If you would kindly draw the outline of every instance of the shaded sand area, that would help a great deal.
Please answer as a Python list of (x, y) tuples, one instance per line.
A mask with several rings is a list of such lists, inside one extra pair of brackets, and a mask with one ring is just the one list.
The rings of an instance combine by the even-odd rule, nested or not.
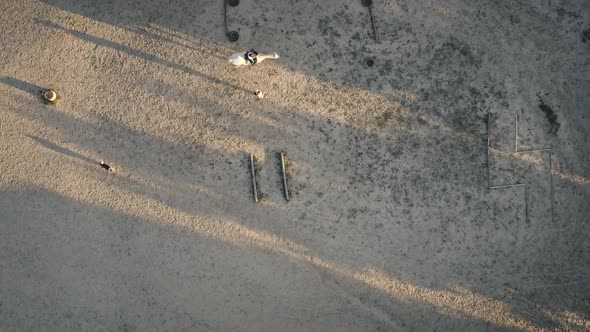
[[(581, 331), (590, 329), (590, 112), (590, 3), (586, 1), (517, 2), (449, 1), (374, 1), (373, 12), (380, 42), (375, 42), (368, 10), (358, 1), (243, 1), (227, 10), (229, 28), (240, 33), (240, 41), (230, 44), (224, 33), (222, 1), (158, 1), (25, 0), (0, 2), (0, 330), (217, 331)], [(227, 66), (227, 56), (250, 48), (281, 54), (280, 59), (242, 68)], [(253, 203), (248, 155), (256, 155), (261, 203)], [(284, 200), (277, 153), (285, 151), (291, 201)], [(54, 88), (62, 97), (55, 106), (42, 103), (39, 90)], [(117, 170), (109, 173), (99, 166), (102, 159)], [(265, 99), (256, 98), (254, 90), (264, 91)]]

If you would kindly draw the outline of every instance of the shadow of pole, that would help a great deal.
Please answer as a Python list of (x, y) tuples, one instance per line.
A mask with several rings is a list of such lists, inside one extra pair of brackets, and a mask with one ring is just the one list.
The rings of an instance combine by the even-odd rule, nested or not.
[(31, 94), (42, 100), (41, 94), (45, 89), (45, 88), (26, 82), (13, 77), (3, 76), (5, 77), (0, 77), (0, 82), (18, 89)]
[[(175, 35), (164, 29), (152, 26), (147, 27), (135, 26), (130, 27), (122, 26), (121, 28), (127, 31), (137, 34), (143, 35), (147, 37), (155, 40), (159, 40), (164, 42), (179, 46), (184, 47), (191, 50), (203, 53), (204, 55), (213, 57), (222, 60), (227, 59), (212, 52), (205, 52), (200, 48), (191, 45), (189, 45), (195, 41), (185, 39), (181, 36)], [(177, 40), (184, 40), (181, 42)]]
[(184, 72), (190, 74), (194, 75), (207, 80), (215, 84), (219, 84), (232, 89), (244, 92), (248, 94), (254, 94), (255, 91), (247, 89), (212, 76), (207, 75), (189, 67), (166, 60), (145, 52), (132, 48), (128, 46), (98, 37), (89, 35), (79, 31), (68, 29), (57, 24), (46, 20), (35, 19), (35, 23), (42, 25), (58, 30), (60, 30), (86, 41), (105, 47), (124, 52), (130, 55)]
[(96, 161), (79, 153), (70, 150), (62, 147), (53, 143), (48, 140), (32, 135), (26, 134), (26, 136), (30, 138), (44, 147), (65, 155), (93, 164), (99, 165), (99, 162)]

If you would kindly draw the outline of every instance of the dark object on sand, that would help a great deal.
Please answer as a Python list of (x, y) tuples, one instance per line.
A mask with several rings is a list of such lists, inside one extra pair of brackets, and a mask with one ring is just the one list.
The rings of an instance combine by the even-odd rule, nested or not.
[(224, 24), (226, 36), (227, 36), (230, 42), (236, 42), (239, 38), (239, 33), (236, 31), (232, 31), (230, 32), (228, 28), (227, 17), (227, 7), (228, 1), (230, 5), (235, 6), (239, 3), (239, 0), (224, 0)]
[(374, 64), (374, 59), (370, 58), (366, 58), (368, 59), (365, 59), (365, 63), (368, 67), (372, 67)]
[(228, 33), (227, 36), (230, 42), (236, 42), (239, 38), (239, 33), (236, 31), (232, 31)]
[(106, 170), (111, 171), (109, 172), (114, 172), (114, 168), (110, 166), (103, 161), (100, 161), (100, 166)]
[(553, 134), (553, 135), (557, 135), (557, 133), (560, 127), (560, 123), (557, 120), (557, 115), (551, 107), (543, 101), (539, 95), (538, 94), (539, 100), (538, 108), (544, 113), (550, 127), (549, 132)]
[(372, 6), (373, 2), (372, 0), (362, 0), (362, 2), (363, 6), (368, 7)]

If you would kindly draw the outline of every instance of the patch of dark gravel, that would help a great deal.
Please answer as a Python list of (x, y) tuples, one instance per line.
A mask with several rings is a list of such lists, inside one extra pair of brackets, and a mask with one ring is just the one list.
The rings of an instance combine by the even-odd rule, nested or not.
[(543, 111), (548, 122), (549, 126), (549, 132), (553, 134), (554, 135), (556, 135), (560, 127), (560, 123), (557, 120), (557, 116), (552, 108), (548, 105), (540, 98), (539, 99), (539, 104), (538, 106), (541, 111)]

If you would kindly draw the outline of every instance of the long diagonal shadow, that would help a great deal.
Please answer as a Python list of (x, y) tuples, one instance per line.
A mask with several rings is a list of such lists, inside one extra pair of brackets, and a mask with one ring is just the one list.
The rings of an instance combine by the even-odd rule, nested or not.
[(194, 75), (207, 80), (213, 83), (223, 85), (223, 86), (251, 94), (253, 94), (254, 90), (249, 90), (228, 82), (222, 80), (218, 78), (210, 76), (195, 70), (189, 67), (172, 62), (122, 44), (98, 37), (89, 35), (75, 30), (68, 29), (48, 20), (35, 19), (35, 23), (55, 29), (63, 31), (83, 40), (102, 46), (110, 48), (127, 53), (130, 55), (137, 57), (190, 74)]
[[(34, 245), (34, 249), (15, 250), (13, 255), (2, 262), (9, 267), (5, 272), (12, 280), (25, 280), (31, 276), (49, 278), (53, 282), (40, 282), (36, 293), (26, 292), (27, 282), (16, 283), (13, 289), (2, 288), (0, 294), (8, 294), (12, 291), (22, 292), (24, 298), (35, 308), (34, 317), (52, 317), (55, 311), (74, 310), (71, 321), (88, 320), (83, 307), (79, 312), (71, 307), (67, 299), (70, 294), (92, 301), (120, 301), (120, 293), (108, 291), (110, 286), (121, 287), (126, 295), (123, 305), (132, 305), (137, 301), (152, 301), (154, 305), (143, 308), (147, 313), (162, 317), (173, 317), (178, 307), (159, 304), (172, 300), (180, 306), (189, 306), (178, 300), (187, 295), (195, 298), (195, 305), (205, 293), (209, 299), (203, 309), (212, 313), (219, 307), (234, 311), (243, 304), (239, 301), (226, 302), (227, 298), (242, 293), (253, 284), (277, 284), (280, 290), (292, 283), (298, 283), (316, 274), (305, 269), (306, 264), (333, 276), (333, 282), (311, 282), (302, 296), (306, 297), (314, 293), (327, 294), (314, 302), (315, 307), (331, 303), (334, 288), (338, 289), (337, 296), (354, 301), (350, 308), (355, 308), (356, 315), (367, 310), (372, 323), (386, 330), (399, 330), (398, 326), (407, 324), (398, 317), (391, 319), (389, 313), (369, 301), (356, 299), (356, 294), (338, 284), (356, 285), (380, 283), (380, 273), (372, 271), (348, 271), (333, 263), (311, 254), (300, 252), (306, 248), (265, 233), (253, 232), (238, 226), (234, 231), (223, 231), (217, 236), (210, 236), (214, 229), (204, 232), (173, 224), (160, 223), (153, 216), (133, 213), (94, 202), (40, 186), (33, 186), (21, 189), (0, 191), (0, 217), (11, 220), (18, 217), (18, 227), (8, 227), (3, 234), (7, 247), (14, 248)], [(416, 313), (436, 317), (436, 321), (443, 326), (459, 326), (469, 330), (481, 330), (490, 325), (496, 331), (511, 331), (509, 327), (486, 322), (470, 317), (439, 312), (436, 305), (411, 301), (403, 297), (392, 297), (389, 304), (401, 312)], [(394, 281), (394, 287), (390, 289), (373, 288), (377, 292), (407, 294), (416, 288), (409, 283), (406, 290), (395, 286), (406, 286), (394, 277), (386, 277), (386, 281)], [(69, 281), (63, 278), (63, 273), (69, 273), (78, 280), (92, 280), (97, 288), (86, 287), (84, 283), (75, 282), (68, 286), (68, 293), (51, 291), (57, 286), (65, 286)], [(186, 280), (218, 274), (222, 275), (217, 282), (233, 281), (221, 290), (206, 283)], [(141, 329), (151, 323), (139, 315), (125, 313), (117, 317)], [(268, 261), (262, 260), (254, 266), (240, 263), (261, 252), (270, 258), (293, 257), (294, 261), (276, 260)], [(278, 267), (297, 268), (299, 273), (289, 273), (279, 280), (265, 270)], [(43, 259), (29, 260), (29, 252), (38, 253), (39, 257), (50, 257), (57, 268), (45, 272)], [(90, 324), (99, 324), (113, 330), (120, 326), (120, 320), (110, 319), (98, 322), (90, 318)], [(355, 321), (357, 317), (339, 316), (315, 317), (323, 323), (338, 320)], [(205, 321), (199, 318), (200, 326), (208, 330), (212, 324), (219, 324), (213, 316), (205, 315)], [(11, 323), (18, 327), (23, 325), (23, 311), (18, 311)], [(268, 297), (269, 304), (275, 305), (278, 313), (283, 297)], [(428, 325), (422, 321), (408, 322), (410, 328), (427, 329)], [(168, 327), (182, 329), (182, 320), (170, 319), (171, 323)], [(436, 291), (418, 288), (418, 294), (437, 295)], [(199, 222), (203, 216), (196, 214), (182, 217)], [(39, 299), (56, 303), (56, 308), (41, 305)], [(65, 320), (55, 320), (53, 327), (58, 331)], [(305, 316), (305, 311), (293, 311), (293, 317)], [(73, 260), (86, 262), (83, 268), (71, 263)], [(39, 240), (38, 232), (53, 234)], [(232, 225), (231, 221), (220, 219), (221, 225)], [(156, 204), (146, 211), (156, 211), (161, 204)], [(7, 301), (6, 308), (12, 308), (15, 301)], [(188, 311), (188, 315), (195, 318), (202, 315)], [(233, 279), (232, 275), (247, 275), (249, 277)], [(279, 315), (274, 315), (273, 321), (285, 320)], [(176, 243), (172, 246), (161, 247), (160, 243)], [(73, 215), (76, 219), (64, 218), (64, 214)], [(128, 269), (141, 270), (139, 276)], [(95, 273), (96, 269), (114, 273)], [(162, 275), (168, 275), (165, 283), (161, 281)], [(251, 311), (257, 314), (259, 309), (252, 306)], [(305, 324), (316, 325), (315, 320)], [(227, 273), (228, 266), (232, 268), (231, 273)], [(293, 244), (295, 248), (284, 248)], [(266, 320), (265, 325), (273, 323)]]
[(190, 49), (190, 50), (200, 52), (218, 59), (224, 60), (227, 59), (214, 53), (210, 52), (205, 53), (202, 49), (191, 45), (189, 41), (184, 42), (180, 42), (174, 39), (181, 39), (181, 37), (174, 35), (167, 31), (163, 29), (159, 29), (156, 27), (142, 27), (138, 26), (134, 27), (130, 27), (122, 26), (121, 28), (133, 33), (143, 35), (154, 40), (158, 40)]
[(53, 143), (48, 140), (32, 135), (26, 134), (26, 136), (30, 138), (46, 148), (50, 149), (68, 156), (73, 157), (86, 162), (93, 164), (98, 164), (98, 162), (92, 159), (81, 154), (62, 147)]
[(44, 89), (44, 88), (21, 80), (13, 77), (2, 76), (4, 77), (0, 77), (0, 82), (18, 89), (31, 94), (40, 98), (41, 98), (41, 93)]

